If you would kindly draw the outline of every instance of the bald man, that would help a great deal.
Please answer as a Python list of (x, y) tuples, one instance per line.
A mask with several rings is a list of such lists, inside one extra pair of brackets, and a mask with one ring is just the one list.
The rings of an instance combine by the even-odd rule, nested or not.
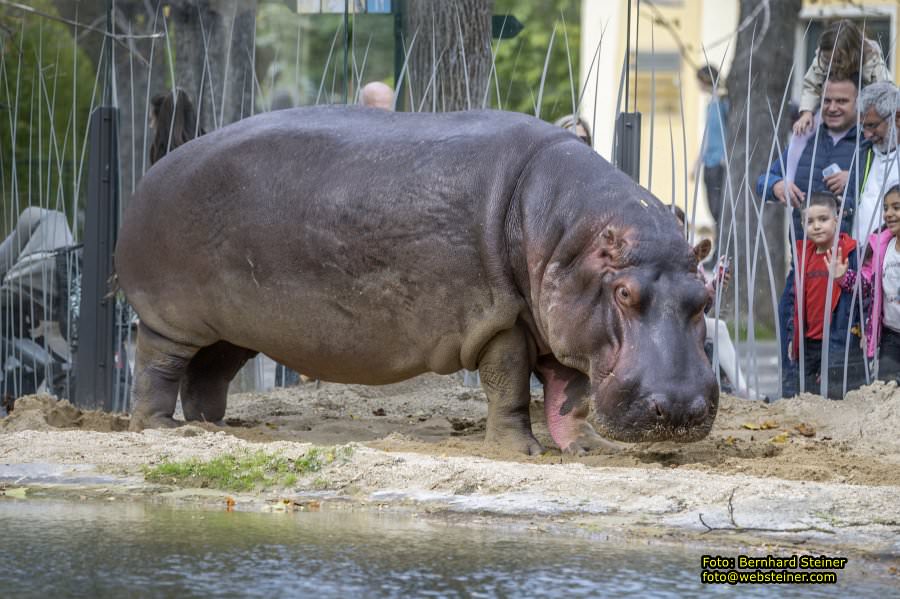
[(383, 82), (371, 82), (364, 86), (361, 92), (361, 101), (362, 105), (369, 107), (377, 108), (389, 111), (393, 111), (394, 100), (394, 96), (392, 88)]

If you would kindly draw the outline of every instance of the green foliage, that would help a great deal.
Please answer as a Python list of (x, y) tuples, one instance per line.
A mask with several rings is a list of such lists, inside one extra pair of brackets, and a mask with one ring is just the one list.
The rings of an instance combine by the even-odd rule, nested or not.
[[(280, 3), (265, 3), (259, 5), (257, 16), (257, 71), (265, 98), (272, 98), (275, 93), (290, 94), (295, 105), (306, 105), (318, 103), (342, 103), (344, 51), (343, 16), (334, 14), (302, 15)], [(349, 93), (348, 102), (354, 104), (357, 81), (383, 80), (393, 86), (393, 21), (390, 15), (356, 15), (350, 19), (350, 37), (348, 47)]]
[[(573, 112), (569, 68), (570, 57), (576, 100), (579, 93), (579, 66), (581, 2), (577, 0), (553, 0), (546, 2), (525, 2), (521, 0), (496, 0), (494, 14), (511, 14), (526, 26), (515, 38), (501, 40), (496, 58), (498, 83), (491, 82), (490, 102), (493, 107), (534, 114), (548, 46), (556, 24), (557, 29), (549, 61), (542, 102), (541, 117), (549, 121)], [(276, 91), (291, 94), (295, 104), (310, 104), (342, 101), (343, 33), (339, 34), (329, 63), (329, 51), (342, 24), (342, 15), (300, 15), (281, 3), (264, 3), (259, 5), (257, 21), (257, 67), (264, 96), (270, 99)], [(351, 18), (350, 69), (352, 73), (355, 60), (357, 74), (352, 74), (349, 102), (353, 103), (357, 79), (364, 83), (378, 79), (394, 86), (393, 18), (385, 15), (358, 15)], [(492, 40), (495, 51), (499, 41)], [(568, 56), (566, 50), (566, 38), (569, 46)]]
[[(548, 48), (556, 24), (556, 31), (546, 74), (540, 114), (541, 118), (551, 122), (560, 117), (573, 112), (572, 91), (569, 75), (569, 57), (571, 57), (571, 69), (576, 103), (580, 93), (579, 70), (581, 2), (577, 0), (551, 0), (544, 2), (524, 2), (520, 0), (496, 0), (494, 14), (511, 14), (524, 24), (524, 28), (515, 38), (501, 40), (496, 58), (500, 102), (502, 109), (534, 114)], [(493, 104), (497, 108), (497, 90), (493, 80), (491, 96)], [(566, 37), (568, 41), (568, 57), (566, 50)], [(497, 39), (493, 45), (497, 49)]]
[(326, 448), (313, 448), (298, 458), (292, 459), (276, 454), (269, 454), (263, 451), (251, 453), (227, 454), (208, 461), (193, 459), (180, 462), (165, 462), (155, 467), (145, 467), (144, 476), (147, 481), (190, 487), (211, 488), (235, 491), (250, 491), (258, 489), (276, 487), (288, 487), (296, 483), (298, 477), (319, 471), (325, 466), (338, 461), (347, 461), (354, 451), (349, 446)]
[[(0, 119), (0, 165), (2, 172), (0, 183), (3, 204), (1, 229), (8, 230), (19, 211), (28, 205), (40, 205), (60, 209), (71, 204), (74, 180), (80, 164), (95, 77), (95, 65), (73, 42), (72, 27), (54, 20), (0, 6), (0, 27), (2, 31), (2, 70), (0, 74), (0, 103), (3, 109)], [(32, 0), (28, 5), (45, 13), (57, 14), (50, 0)]]
[[(772, 341), (777, 339), (774, 327), (764, 322), (757, 318), (755, 321), (755, 341)], [(731, 320), (727, 322), (728, 329), (732, 339), (738, 340), (747, 340), (749, 330), (746, 320), (746, 315), (742, 315), (742, 321), (740, 324), (740, 332), (736, 335), (734, 324)], [(729, 319), (733, 316), (733, 310), (728, 310), (722, 308), (720, 316), (723, 320)]]

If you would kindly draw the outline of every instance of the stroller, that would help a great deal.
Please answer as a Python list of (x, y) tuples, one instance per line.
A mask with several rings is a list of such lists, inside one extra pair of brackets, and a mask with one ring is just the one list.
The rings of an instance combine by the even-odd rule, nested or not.
[[(77, 329), (81, 296), (82, 245), (75, 243), (65, 215), (61, 212), (32, 207), (22, 212), (14, 230), (0, 245), (0, 398), (2, 402), (0, 416), (12, 410), (16, 398), (42, 391), (71, 400), (75, 397), (75, 369), (78, 339)], [(118, 339), (115, 355), (117, 408), (126, 409), (130, 379), (126, 348), (127, 336), (132, 319), (130, 307), (121, 299), (116, 301)]]
[(60, 397), (74, 397), (74, 347), (76, 336), (74, 328), (77, 323), (82, 246), (75, 244), (65, 216), (61, 212), (32, 207), (22, 212), (14, 230), (0, 245), (0, 391), (4, 408), (8, 411), (12, 409), (15, 399), (43, 389)]

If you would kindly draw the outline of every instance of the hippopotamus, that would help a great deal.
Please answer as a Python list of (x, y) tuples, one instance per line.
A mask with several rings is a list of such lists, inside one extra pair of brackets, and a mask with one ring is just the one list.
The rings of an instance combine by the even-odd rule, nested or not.
[(563, 451), (581, 453), (613, 441), (697, 441), (709, 432), (718, 407), (718, 387), (703, 349), (706, 291), (697, 270), (697, 258), (668, 207), (571, 134), (532, 117), (508, 112), (394, 113), (365, 107), (303, 107), (257, 115), (198, 138), (169, 153), (144, 175), (124, 214), (115, 254), (117, 282), (140, 317), (132, 400), (132, 429), (171, 426), (179, 392), (185, 419), (218, 422), (224, 418), (228, 383), (247, 360), (260, 352), (302, 373), (324, 381), (373, 385), (393, 383), (428, 372), (446, 374), (477, 369), (488, 400), (486, 442), (529, 454), (544, 451), (531, 428), (529, 379), (533, 371), (544, 384), (544, 404), (550, 436)]

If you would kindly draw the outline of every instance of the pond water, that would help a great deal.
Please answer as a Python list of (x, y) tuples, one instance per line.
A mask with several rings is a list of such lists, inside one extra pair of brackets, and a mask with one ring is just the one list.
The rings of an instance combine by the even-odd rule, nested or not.
[(713, 593), (757, 597), (773, 595), (829, 597), (890, 595), (892, 580), (871, 574), (885, 569), (883, 564), (849, 564), (834, 586), (712, 586), (699, 583), (701, 547), (624, 546), (596, 539), (598, 535), (562, 536), (534, 530), (516, 531), (492, 526), (456, 525), (394, 513), (335, 511), (279, 513), (217, 512), (120, 502), (74, 502), (0, 499), (0, 595), (7, 597), (555, 597), (595, 596), (692, 597)]

